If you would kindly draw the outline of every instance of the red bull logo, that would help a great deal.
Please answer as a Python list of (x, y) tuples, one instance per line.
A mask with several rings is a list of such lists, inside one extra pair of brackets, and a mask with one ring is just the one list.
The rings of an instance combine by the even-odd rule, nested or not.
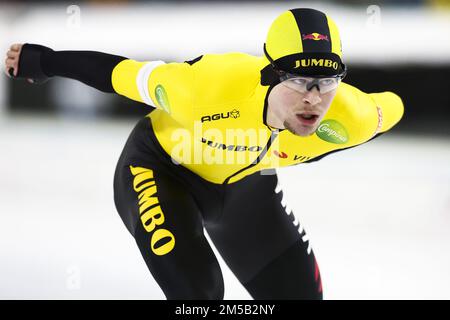
[(323, 35), (318, 33), (313, 33), (309, 34), (303, 34), (302, 36), (302, 40), (312, 40), (317, 41), (322, 40), (329, 41), (328, 37), (327, 35)]

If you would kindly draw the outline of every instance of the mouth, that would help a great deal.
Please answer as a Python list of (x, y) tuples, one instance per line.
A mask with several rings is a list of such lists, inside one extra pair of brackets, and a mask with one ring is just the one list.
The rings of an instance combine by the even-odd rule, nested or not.
[(307, 125), (309, 126), (314, 125), (319, 117), (319, 115), (311, 113), (306, 112), (304, 113), (298, 113), (297, 112), (296, 117), (303, 125)]

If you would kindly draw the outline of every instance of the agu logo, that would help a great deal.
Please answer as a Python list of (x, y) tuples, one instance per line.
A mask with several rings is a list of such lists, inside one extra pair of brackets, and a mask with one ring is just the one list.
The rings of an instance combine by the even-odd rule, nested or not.
[(164, 214), (159, 204), (158, 198), (156, 197), (157, 189), (152, 170), (147, 168), (130, 166), (130, 171), (134, 177), (133, 182), (133, 188), (138, 194), (140, 219), (144, 228), (148, 233), (152, 233), (151, 238), (151, 249), (154, 254), (161, 256), (169, 253), (175, 247), (175, 237), (169, 230), (157, 227), (164, 225), (165, 219)]
[(206, 121), (212, 121), (229, 118), (237, 119), (240, 115), (239, 111), (235, 109), (234, 108), (231, 112), (223, 113), (218, 113), (210, 115), (206, 115), (201, 117), (201, 121), (202, 123)]

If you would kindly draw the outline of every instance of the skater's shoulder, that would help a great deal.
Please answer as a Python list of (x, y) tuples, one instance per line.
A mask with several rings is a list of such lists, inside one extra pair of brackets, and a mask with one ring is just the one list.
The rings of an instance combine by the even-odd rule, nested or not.
[(184, 61), (193, 67), (196, 71), (201, 72), (228, 74), (228, 73), (241, 74), (247, 72), (259, 72), (263, 61), (263, 57), (256, 56), (241, 52), (228, 52), (224, 53), (207, 53), (190, 60)]

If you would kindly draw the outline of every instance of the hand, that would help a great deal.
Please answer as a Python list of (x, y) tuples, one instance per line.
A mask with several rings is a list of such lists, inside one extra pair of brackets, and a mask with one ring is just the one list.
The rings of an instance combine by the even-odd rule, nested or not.
[[(20, 55), (22, 48), (23, 44), (13, 44), (7, 52), (7, 56), (5, 62), (5, 71), (8, 77), (17, 77)], [(27, 78), (28, 83), (34, 83), (33, 79)]]

